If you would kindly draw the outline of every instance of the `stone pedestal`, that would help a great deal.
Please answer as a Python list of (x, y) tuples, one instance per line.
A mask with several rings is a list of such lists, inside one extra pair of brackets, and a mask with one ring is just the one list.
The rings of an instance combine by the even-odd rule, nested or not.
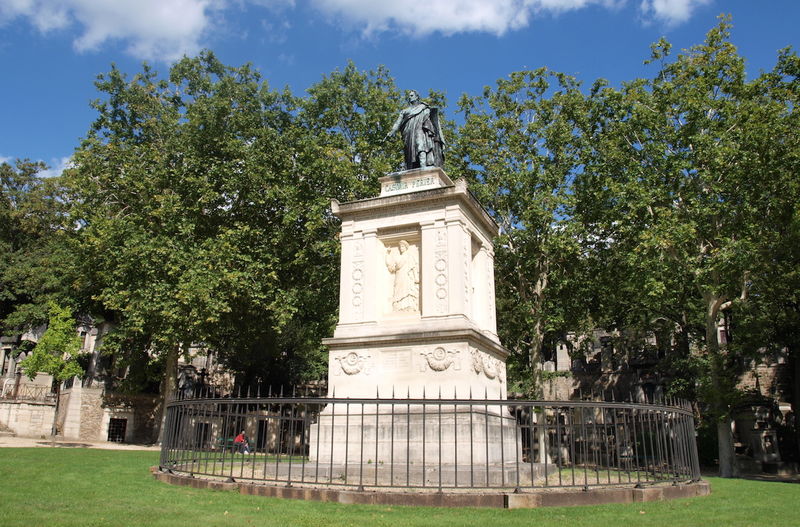
[[(493, 239), (498, 227), (469, 192), (464, 181), (453, 182), (439, 167), (407, 171), (382, 177), (380, 197), (342, 204), (332, 202), (333, 213), (342, 220), (342, 248), (339, 319), (333, 338), (323, 340), (329, 349), (329, 397), (341, 398), (506, 399), (506, 350), (498, 340), (495, 317)], [(438, 417), (414, 411), (389, 427), (390, 406), (373, 408), (361, 425), (361, 407), (357, 408), (358, 422), (344, 422), (344, 403), (327, 407), (311, 430), (312, 459), (317, 438), (322, 446), (318, 460), (353, 463), (351, 452), (365, 450), (379, 460), (399, 454), (381, 434), (384, 428), (400, 427), (407, 433), (402, 442), (406, 457), (416, 463), (428, 458), (456, 464), (456, 457), (477, 453), (474, 463), (499, 463), (506, 455), (512, 461), (519, 451), (514, 420), (498, 408), (447, 416), (452, 422), (439, 424)], [(435, 447), (428, 442), (435, 437)]]
[(482, 406), (443, 404), (413, 404), (337, 404), (335, 408), (328, 407), (319, 417), (319, 421), (312, 430), (310, 458), (324, 464), (343, 465), (379, 463), (396, 466), (413, 465), (499, 465), (522, 462), (516, 421), (499, 407), (490, 405)]

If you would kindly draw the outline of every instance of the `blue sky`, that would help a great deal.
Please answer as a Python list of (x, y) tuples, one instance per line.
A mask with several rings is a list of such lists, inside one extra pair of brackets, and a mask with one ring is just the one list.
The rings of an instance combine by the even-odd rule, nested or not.
[(746, 59), (750, 76), (772, 68), (780, 47), (800, 48), (800, 0), (192, 0), (0, 0), (0, 161), (27, 158), (46, 161), (56, 174), (79, 144), (95, 115), (88, 103), (98, 96), (93, 84), (97, 74), (108, 71), (112, 62), (131, 74), (138, 72), (144, 59), (166, 74), (172, 60), (208, 47), (230, 66), (253, 62), (274, 89), (287, 85), (299, 95), (324, 75), (353, 61), (362, 70), (385, 64), (401, 88), (427, 92), (430, 88), (446, 92), (451, 106), (444, 109), (452, 116), (456, 99), (463, 93), (475, 95), (513, 71), (544, 66), (574, 75), (588, 85), (601, 76), (615, 83), (653, 73), (642, 65), (652, 42), (665, 35), (677, 51), (701, 42), (721, 12), (733, 15), (732, 39)]

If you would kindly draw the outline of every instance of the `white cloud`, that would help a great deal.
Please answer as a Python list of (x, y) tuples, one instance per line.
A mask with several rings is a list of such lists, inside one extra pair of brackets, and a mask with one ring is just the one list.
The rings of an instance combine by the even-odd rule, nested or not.
[(678, 24), (687, 21), (697, 7), (708, 4), (711, 0), (642, 0), (640, 7), (646, 18), (654, 18), (672, 25)]
[[(225, 26), (219, 22), (227, 9), (269, 9), (275, 15), (265, 29), (265, 36), (277, 45), (286, 39), (287, 28), (282, 26), (283, 13), (296, 7), (296, 0), (0, 0), (0, 25), (23, 18), (43, 33), (77, 28), (78, 34), (73, 42), (77, 51), (95, 51), (112, 42), (122, 42), (129, 54), (141, 59), (172, 61), (185, 54), (194, 54), (202, 47), (206, 37)], [(367, 34), (390, 30), (420, 36), (438, 32), (446, 35), (463, 32), (485, 32), (498, 35), (529, 26), (535, 16), (583, 9), (593, 5), (616, 10), (631, 0), (303, 0), (318, 10)], [(636, 0), (645, 20), (657, 20), (670, 24), (685, 22), (697, 7), (708, 3), (712, 0)]]
[(68, 168), (72, 168), (72, 163), (71, 156), (70, 156), (53, 159), (49, 165), (51, 168), (38, 172), (39, 177), (46, 178), (60, 176), (63, 171)]
[(265, 19), (261, 19), (261, 28), (263, 32), (263, 36), (264, 40), (274, 44), (283, 44), (287, 42), (291, 28), (291, 24), (287, 21), (279, 22), (271, 22)]
[[(47, 178), (61, 175), (64, 170), (73, 166), (71, 156), (65, 156), (67, 157), (53, 158), (49, 164), (50, 168), (38, 172), (39, 177)], [(16, 165), (16, 158), (8, 156), (0, 155), (0, 164), (4, 163), (8, 163), (12, 165)]]
[(225, 6), (224, 0), (4, 0), (0, 7), (0, 23), (8, 22), (16, 18), (25, 18), (42, 32), (64, 29), (77, 24), (81, 32), (74, 42), (75, 48), (80, 51), (94, 51), (111, 41), (121, 41), (127, 44), (127, 52), (137, 58), (161, 60), (174, 60), (185, 54), (195, 54), (201, 47), (201, 41), (212, 25), (212, 17)]
[(210, 22), (208, 12), (212, 6), (211, 0), (172, 0), (168, 2), (161, 0), (118, 0), (114, 2), (90, 0), (72, 0), (76, 5), (75, 16), (87, 30), (74, 42), (78, 50), (96, 50), (106, 41), (112, 39), (122, 39), (130, 42), (128, 50), (134, 57), (176, 59), (185, 53), (192, 54), (198, 51), (200, 47), (199, 41)]
[(249, 3), (258, 5), (272, 9), (279, 10), (295, 6), (295, 0), (243, 0)]
[(373, 33), (395, 28), (407, 33), (423, 35), (438, 31), (447, 34), (466, 31), (481, 31), (498, 34), (502, 34), (508, 30), (524, 26), (528, 24), (528, 10), (520, 0), (405, 0), (386, 1), (364, 0), (311, 0), (315, 6), (326, 13), (340, 17), (354, 25), (363, 27), (365, 33)]
[(44, 32), (65, 27), (69, 24), (68, 8), (61, 3), (56, 1), (28, 0), (6, 0), (0, 4), (0, 22), (4, 22), (20, 16), (28, 17), (33, 25), (37, 27), (40, 31)]
[(397, 0), (389, 1), (367, 0), (310, 0), (313, 5), (324, 12), (341, 18), (364, 29), (367, 34), (392, 29), (415, 35), (424, 35), (436, 32), (447, 34), (478, 31), (501, 35), (508, 31), (528, 26), (533, 15), (545, 12), (557, 13), (584, 8), (590, 5), (600, 5), (610, 8), (618, 7), (625, 0)]

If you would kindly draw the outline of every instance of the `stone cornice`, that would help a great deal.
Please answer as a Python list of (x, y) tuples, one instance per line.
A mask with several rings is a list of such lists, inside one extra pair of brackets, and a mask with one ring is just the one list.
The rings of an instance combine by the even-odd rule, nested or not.
[(459, 179), (451, 186), (387, 196), (363, 199), (344, 203), (340, 203), (334, 199), (331, 203), (331, 208), (334, 215), (344, 221), (355, 215), (377, 209), (389, 211), (411, 205), (419, 205), (427, 202), (446, 201), (456, 201), (461, 203), (472, 215), (476, 222), (488, 232), (491, 238), (496, 236), (499, 230), (497, 223), (490, 216), (468, 189), (465, 180)]
[(401, 332), (394, 334), (389, 334), (358, 337), (336, 337), (323, 339), (322, 343), (333, 350), (339, 348), (351, 348), (357, 346), (371, 347), (387, 345), (398, 346), (419, 343), (431, 343), (458, 340), (466, 340), (471, 343), (478, 345), (492, 352), (504, 361), (511, 353), (503, 346), (479, 331), (469, 328), (448, 330), (412, 332)]

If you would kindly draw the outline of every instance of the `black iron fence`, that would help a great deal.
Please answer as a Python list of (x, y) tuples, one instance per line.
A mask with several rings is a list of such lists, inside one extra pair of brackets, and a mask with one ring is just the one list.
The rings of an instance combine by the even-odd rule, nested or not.
[[(546, 401), (434, 399), (358, 399), (277, 396), (273, 397), (181, 397), (168, 403), (160, 463), (161, 469), (196, 477), (300, 486), (331, 486), (356, 488), (525, 489), (556, 487), (631, 486), (694, 481), (700, 478), (692, 413), (689, 405), (678, 400), (653, 404), (587, 401)], [(244, 431), (245, 442), (235, 440)]]

